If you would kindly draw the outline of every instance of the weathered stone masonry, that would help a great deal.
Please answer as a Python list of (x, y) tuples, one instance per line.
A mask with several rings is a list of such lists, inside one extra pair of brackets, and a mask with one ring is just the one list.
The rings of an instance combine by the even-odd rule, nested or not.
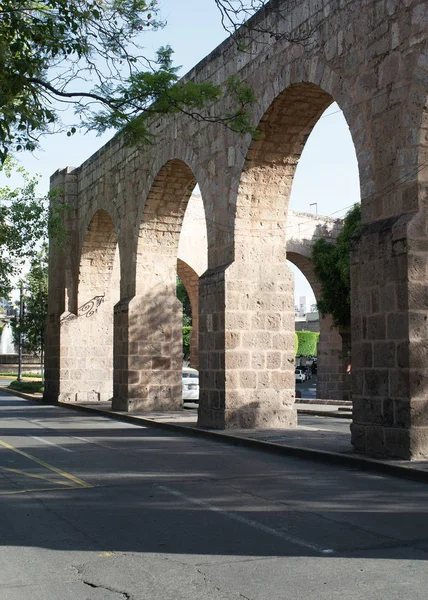
[[(252, 19), (254, 39), (246, 53), (238, 53), (234, 40), (228, 40), (194, 68), (188, 77), (221, 83), (235, 73), (254, 88), (257, 97), (254, 118), (263, 136), (256, 141), (234, 134), (218, 124), (198, 123), (180, 115), (153, 122), (158, 144), (140, 150), (126, 148), (118, 136), (77, 169), (56, 172), (52, 185), (63, 187), (69, 210), (70, 245), (63, 254), (51, 249), (46, 398), (51, 399), (107, 393), (97, 384), (90, 387), (92, 369), (108, 368), (106, 360), (113, 354), (113, 406), (127, 410), (176, 407), (180, 402), (179, 311), (174, 294), (178, 239), (186, 204), (195, 182), (199, 184), (205, 208), (208, 245), (208, 269), (200, 279), (199, 312), (201, 391), (199, 424), (212, 427), (249, 426), (291, 426), (295, 425), (292, 322), (293, 296), (291, 277), (285, 264), (287, 208), (294, 172), (305, 141), (320, 115), (333, 100), (338, 102), (349, 125), (358, 160), (364, 226), (352, 257), (352, 352), (354, 415), (351, 440), (358, 451), (409, 458), (425, 457), (428, 453), (427, 358), (427, 176), (428, 4), (420, 0), (286, 0), (270, 3)], [(109, 324), (101, 327), (106, 340), (114, 330), (113, 349), (90, 365), (96, 333), (77, 313), (82, 293), (95, 296), (105, 286), (102, 309)], [(298, 34), (313, 27), (310, 44), (289, 44), (282, 33)], [(99, 256), (111, 257), (102, 266), (102, 286), (93, 276)], [(115, 297), (115, 259), (120, 273), (120, 293)], [(227, 97), (219, 102), (218, 110), (228, 110)], [(111, 251), (114, 238), (119, 249), (116, 260)], [(287, 18), (278, 18), (278, 7)]]

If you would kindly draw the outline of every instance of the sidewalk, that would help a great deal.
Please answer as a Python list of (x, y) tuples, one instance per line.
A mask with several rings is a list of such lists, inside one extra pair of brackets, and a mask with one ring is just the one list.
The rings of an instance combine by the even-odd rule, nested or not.
[[(372, 471), (382, 474), (395, 476), (420, 481), (428, 482), (428, 461), (410, 461), (387, 459), (374, 459), (353, 453), (350, 432), (351, 414), (348, 406), (345, 411), (339, 410), (343, 406), (338, 406), (310, 403), (306, 404), (300, 403), (296, 405), (299, 416), (298, 428), (292, 429), (275, 429), (243, 430), (239, 429), (217, 430), (202, 429), (197, 426), (197, 409), (185, 408), (179, 411), (131, 413), (112, 411), (110, 402), (77, 404), (59, 402), (58, 406), (69, 409), (105, 416), (143, 427), (156, 427), (182, 434), (203, 437), (220, 442), (257, 449), (263, 451), (349, 467), (358, 470)], [(43, 402), (41, 396), (20, 393), (2, 386), (2, 390), (10, 394), (34, 401)]]

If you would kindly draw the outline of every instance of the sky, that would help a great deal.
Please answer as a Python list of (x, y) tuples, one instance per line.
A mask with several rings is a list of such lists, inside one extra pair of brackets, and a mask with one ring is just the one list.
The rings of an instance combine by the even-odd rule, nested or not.
[[(342, 217), (350, 206), (360, 199), (358, 172), (355, 151), (346, 122), (338, 106), (333, 103), (320, 119), (310, 135), (298, 165), (293, 184), (290, 203), (290, 209), (305, 212), (317, 212), (324, 215)], [(222, 27), (218, 10), (213, 0), (160, 0), (162, 15), (167, 21), (166, 27), (158, 32), (146, 34), (144, 45), (148, 53), (153, 55), (158, 47), (169, 44), (174, 50), (175, 63), (183, 66), (179, 75), (183, 75), (226, 38), (227, 34)], [(39, 173), (41, 177), (39, 192), (42, 196), (49, 188), (49, 177), (55, 170), (68, 166), (79, 166), (113, 136), (113, 132), (99, 137), (91, 133), (78, 133), (68, 138), (65, 133), (48, 136), (42, 140), (42, 148), (32, 154), (22, 153), (18, 155), (19, 162), (32, 174)], [(315, 302), (311, 287), (300, 271), (292, 266), (295, 276), (295, 295), (297, 304), (299, 296), (306, 295), (308, 307)], [(0, 178), (0, 186), (5, 181)], [(315, 202), (317, 206), (310, 207)]]

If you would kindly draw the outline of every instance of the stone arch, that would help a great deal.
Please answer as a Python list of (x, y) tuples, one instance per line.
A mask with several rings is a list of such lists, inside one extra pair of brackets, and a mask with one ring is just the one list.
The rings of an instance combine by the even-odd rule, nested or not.
[(289, 87), (277, 96), (261, 118), (258, 128), (260, 139), (254, 140), (249, 148), (245, 162), (238, 192), (236, 211), (236, 233), (235, 250), (239, 254), (246, 245), (249, 238), (253, 238), (276, 244), (279, 237), (285, 243), (285, 226), (290, 192), (296, 167), (306, 141), (319, 118), (329, 105), (333, 102), (333, 98), (319, 87), (309, 83), (303, 83)]
[(88, 302), (92, 297), (102, 296), (115, 302), (119, 300), (120, 268), (118, 238), (114, 224), (109, 214), (102, 208), (93, 215), (88, 227), (80, 251), (78, 294), (78, 307)]
[[(200, 310), (207, 323), (203, 336), (211, 339), (205, 346), (216, 349), (220, 343), (220, 332), (216, 332), (216, 322), (224, 326), (224, 356), (212, 356), (201, 347), (201, 363), (208, 368), (201, 376), (202, 383), (211, 382), (211, 389), (202, 390), (199, 408), (199, 423), (205, 426), (262, 427), (295, 426), (297, 420), (294, 406), (295, 388), (294, 365), (295, 346), (294, 323), (294, 278), (286, 264), (286, 230), (289, 199), (295, 170), (306, 141), (319, 118), (333, 101), (333, 97), (316, 84), (306, 82), (293, 84), (277, 94), (261, 118), (258, 127), (260, 137), (250, 144), (244, 163), (236, 198), (234, 252), (234, 261), (226, 267), (221, 275), (213, 270), (210, 281), (204, 277), (207, 307)], [(216, 280), (223, 288), (218, 294), (218, 305), (227, 306), (224, 314), (212, 315), (208, 305), (214, 301), (209, 289)], [(218, 384), (222, 363), (225, 365), (224, 411), (217, 399), (224, 395)], [(215, 411), (214, 403), (221, 407)]]
[(113, 308), (120, 296), (120, 264), (117, 234), (112, 219), (106, 211), (101, 209), (94, 214), (88, 225), (80, 250), (80, 256), (76, 304), (77, 309), (75, 314), (71, 313), (62, 321), (62, 342), (66, 347), (61, 357), (61, 399), (71, 401), (102, 401), (111, 400), (113, 393)]
[(183, 161), (175, 159), (169, 161), (163, 166), (154, 180), (143, 210), (139, 232), (136, 265), (136, 295), (143, 293), (147, 283), (146, 278), (148, 274), (155, 279), (155, 286), (175, 285), (175, 278), (177, 254), (180, 234), (185, 212), (189, 199), (196, 184), (196, 179), (190, 167)]
[[(168, 161), (160, 170), (154, 179), (143, 209), (139, 226), (135, 270), (135, 295), (117, 308), (115, 331), (118, 342), (115, 347), (115, 360), (118, 368), (115, 372), (115, 389), (113, 406), (119, 409), (132, 410), (167, 410), (180, 408), (182, 404), (182, 306), (176, 295), (177, 256), (181, 229), (188, 202), (197, 181), (191, 168), (182, 160), (174, 159)], [(125, 344), (118, 340), (126, 340)]]
[[(289, 185), (290, 190), (295, 169), (307, 139), (322, 113), (334, 102), (338, 104), (347, 123), (356, 153), (361, 191), (369, 194), (373, 187), (374, 170), (372, 149), (373, 143), (372, 137), (375, 132), (367, 125), (371, 118), (372, 108), (369, 102), (362, 102), (358, 87), (363, 83), (344, 76), (339, 66), (325, 60), (324, 56), (304, 54), (293, 59), (292, 63), (286, 67), (282, 64), (281, 59), (272, 61), (269, 69), (265, 71), (263, 82), (251, 79), (249, 83), (254, 85), (255, 89), (260, 91), (254, 119), (262, 138), (250, 142), (244, 155), (242, 170), (244, 175), (256, 155), (268, 155), (267, 165), (272, 158), (274, 168), (280, 180), (281, 168), (284, 157), (294, 157), (296, 161), (294, 165), (290, 162), (288, 172), (282, 172), (284, 183)], [(243, 181), (242, 176), (237, 191), (237, 208), (240, 204), (239, 195)], [(285, 136), (280, 134), (286, 130)]]
[(320, 292), (320, 284), (315, 274), (313, 264), (309, 256), (297, 251), (296, 252), (297, 248), (290, 250), (287, 244), (287, 259), (297, 267), (303, 274), (306, 278), (310, 285), (314, 293), (315, 298), (318, 300)]

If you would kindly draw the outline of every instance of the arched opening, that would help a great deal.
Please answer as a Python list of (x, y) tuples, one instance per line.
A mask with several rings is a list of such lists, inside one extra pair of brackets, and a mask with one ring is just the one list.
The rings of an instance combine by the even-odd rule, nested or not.
[(184, 342), (183, 345), (183, 360), (187, 361), (189, 366), (197, 369), (199, 362), (198, 326), (199, 320), (199, 277), (194, 269), (180, 259), (177, 259), (177, 276), (184, 287), (185, 292), (188, 300), (188, 310), (184, 311), (186, 303), (178, 296), (183, 305), (183, 314), (189, 312), (190, 319), (185, 320), (183, 315), (183, 338), (189, 336), (189, 347), (184, 353)]
[(341, 218), (353, 204), (360, 201), (360, 184), (358, 166), (355, 146), (348, 125), (342, 112), (337, 104), (333, 103), (321, 115), (307, 139), (306, 143), (298, 163), (293, 181), (290, 198), (290, 209), (301, 212)]
[[(184, 218), (192, 192), (196, 184), (196, 178), (188, 165), (180, 160), (171, 160), (163, 166), (154, 181), (144, 207), (139, 232), (136, 262), (136, 293), (125, 309), (127, 316), (121, 327), (126, 329), (128, 354), (133, 354), (130, 358), (118, 359), (117, 364), (125, 365), (117, 370), (118, 386), (115, 386), (115, 398), (114, 405), (126, 410), (170, 410), (182, 407), (182, 369), (183, 363), (182, 340), (182, 305), (176, 294), (177, 270), (186, 281), (192, 274), (183, 261), (177, 263), (180, 239)], [(193, 302), (197, 304), (197, 298), (193, 297)]]
[(319, 333), (316, 361), (316, 368), (312, 368), (312, 361), (303, 355), (296, 360), (296, 366), (311, 367), (313, 377), (308, 384), (301, 386), (296, 382), (296, 391), (300, 389), (300, 397), (309, 400), (329, 400), (342, 401), (350, 399), (351, 382), (349, 369), (350, 361), (350, 340), (348, 331), (341, 331), (334, 326), (330, 315), (323, 317), (316, 310), (316, 303), (319, 298), (320, 286), (315, 274), (310, 256), (306, 256), (298, 251), (287, 249), (287, 260), (293, 265), (292, 270), (295, 274), (296, 268), (302, 277), (303, 276), (311, 290), (315, 301), (315, 312), (306, 308), (306, 314), (303, 315), (299, 305), (295, 320), (295, 330), (305, 330)]
[(120, 296), (120, 266), (118, 240), (113, 221), (106, 211), (100, 210), (93, 217), (88, 227), (81, 249), (78, 282), (77, 305), (77, 314), (71, 314), (65, 319), (66, 334), (69, 344), (62, 366), (61, 380), (63, 389), (67, 386), (66, 381), (69, 377), (75, 394), (64, 399), (86, 402), (111, 400), (113, 393), (113, 317), (114, 307)]
[[(309, 296), (295, 295), (295, 331), (297, 335), (296, 343), (296, 374), (295, 381), (296, 399), (313, 400), (321, 397), (317, 392), (318, 370), (318, 349), (313, 352), (303, 344), (299, 336), (320, 334), (320, 321), (317, 313), (311, 310), (314, 304), (316, 310), (316, 298), (315, 293), (318, 289), (317, 282), (310, 259), (297, 252), (287, 250), (287, 264), (293, 274), (295, 283), (294, 289), (296, 293), (296, 282), (304, 281), (307, 285), (303, 288), (309, 291)], [(303, 373), (297, 373), (298, 368)], [(298, 332), (312, 332), (307, 334)], [(300, 377), (304, 377), (303, 382)]]
[(199, 365), (199, 277), (207, 270), (207, 228), (203, 201), (198, 189), (196, 188), (189, 200), (186, 210), (181, 230), (178, 251), (177, 274), (183, 283), (188, 295), (191, 307), (192, 327), (190, 338), (190, 348), (189, 365), (197, 369)]
[[(226, 372), (224, 426), (257, 427), (295, 426), (297, 419), (294, 405), (295, 391), (294, 363), (295, 357), (294, 309), (293, 276), (286, 264), (287, 220), (291, 188), (297, 165), (308, 137), (319, 118), (332, 103), (334, 99), (316, 85), (305, 83), (292, 86), (277, 96), (265, 113), (259, 124), (260, 138), (253, 141), (247, 154), (238, 191), (235, 218), (235, 246), (234, 261), (225, 274), (225, 320), (226, 342), (224, 363)], [(213, 406), (200, 407), (199, 424), (213, 425), (221, 419), (212, 418)]]
[(136, 279), (136, 295), (146, 292), (148, 285), (147, 277), (151, 278), (149, 287), (161, 290), (175, 289), (176, 263), (181, 229), (188, 202), (196, 183), (195, 177), (189, 166), (181, 160), (170, 160), (160, 171), (155, 179), (145, 205), (140, 228), (137, 252)]
[[(307, 255), (310, 260), (311, 246), (316, 240), (322, 237), (333, 240), (342, 228), (342, 219), (353, 205), (360, 200), (360, 180), (355, 146), (346, 119), (338, 106), (335, 102), (323, 112), (307, 139), (294, 176), (290, 199), (290, 207), (300, 211), (300, 222), (297, 233), (300, 241), (307, 245)], [(339, 329), (334, 327), (331, 315), (320, 317), (320, 338), (318, 348), (319, 357), (317, 379), (317, 398), (322, 399), (342, 401), (351, 399), (351, 323), (346, 324)], [(320, 298), (320, 286), (313, 274), (313, 270), (307, 271), (307, 265), (296, 263), (291, 253), (287, 250), (287, 256), (306, 276), (314, 292), (316, 299)], [(298, 284), (294, 292), (297, 297), (304, 294)], [(287, 248), (290, 244), (290, 225), (287, 230)]]

